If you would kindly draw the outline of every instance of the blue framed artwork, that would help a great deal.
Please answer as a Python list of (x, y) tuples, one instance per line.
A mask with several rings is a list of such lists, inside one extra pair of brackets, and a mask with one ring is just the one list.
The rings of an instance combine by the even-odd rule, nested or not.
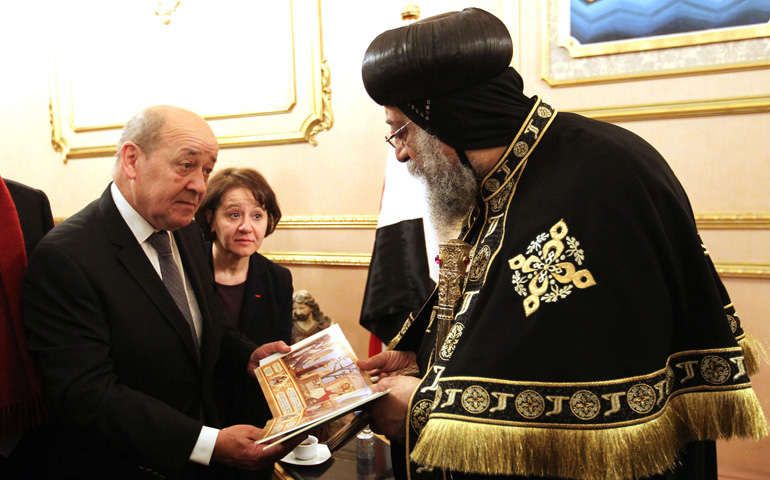
[[(740, 36), (753, 39), (753, 30), (760, 30), (759, 36), (762, 36), (761, 30), (770, 23), (770, 3), (766, 0), (700, 0), (696, 1), (682, 0), (570, 0), (570, 35), (581, 45), (586, 45), (642, 39), (665, 36), (679, 36), (702, 33), (713, 31), (721, 33), (733, 30)], [(686, 40), (689, 45), (693, 38)]]
[(547, 0), (543, 2), (542, 77), (552, 86), (569, 84), (628, 80), (646, 77), (657, 77), (718, 71), (765, 68), (770, 67), (770, 0)]

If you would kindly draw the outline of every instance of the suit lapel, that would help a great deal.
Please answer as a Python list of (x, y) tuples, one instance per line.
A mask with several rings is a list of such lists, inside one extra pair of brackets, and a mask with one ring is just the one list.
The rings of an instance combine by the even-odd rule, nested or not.
[(117, 258), (160, 311), (165, 319), (178, 334), (189, 352), (197, 361), (198, 357), (189, 326), (161, 279), (115, 205), (108, 187), (100, 199), (100, 206), (109, 238), (112, 243), (120, 248)]

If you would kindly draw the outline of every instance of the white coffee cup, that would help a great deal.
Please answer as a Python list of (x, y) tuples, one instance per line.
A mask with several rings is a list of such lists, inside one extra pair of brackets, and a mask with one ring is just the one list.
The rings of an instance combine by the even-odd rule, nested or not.
[(295, 458), (299, 460), (309, 460), (315, 458), (317, 451), (317, 447), (318, 441), (317, 437), (310, 435), (301, 443), (293, 450)]

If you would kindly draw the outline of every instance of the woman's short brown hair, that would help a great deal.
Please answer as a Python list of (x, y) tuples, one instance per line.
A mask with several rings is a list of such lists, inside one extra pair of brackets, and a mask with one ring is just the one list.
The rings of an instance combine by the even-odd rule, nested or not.
[[(268, 217), (268, 226), (265, 233), (266, 237), (274, 231), (281, 218), (281, 211), (274, 192), (262, 174), (252, 168), (237, 168), (231, 167), (217, 172), (209, 179), (207, 192), (201, 205), (196, 215), (196, 220), (201, 226), (206, 239), (212, 241), (217, 238), (211, 228), (218, 208), (224, 195), (234, 188), (244, 188), (250, 191), (256, 200), (265, 210)], [(211, 212), (209, 221), (207, 211)]]

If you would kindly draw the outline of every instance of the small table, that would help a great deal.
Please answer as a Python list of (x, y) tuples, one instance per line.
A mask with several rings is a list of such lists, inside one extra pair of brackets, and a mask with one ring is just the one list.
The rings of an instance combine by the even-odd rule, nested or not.
[(279, 480), (390, 480), (394, 478), (390, 457), (390, 446), (388, 442), (375, 435), (375, 453), (373, 458), (357, 458), (357, 441), (355, 437), (339, 450), (333, 454), (331, 458), (320, 465), (308, 466), (302, 466), (290, 464), (283, 462), (277, 462), (273, 478)]

